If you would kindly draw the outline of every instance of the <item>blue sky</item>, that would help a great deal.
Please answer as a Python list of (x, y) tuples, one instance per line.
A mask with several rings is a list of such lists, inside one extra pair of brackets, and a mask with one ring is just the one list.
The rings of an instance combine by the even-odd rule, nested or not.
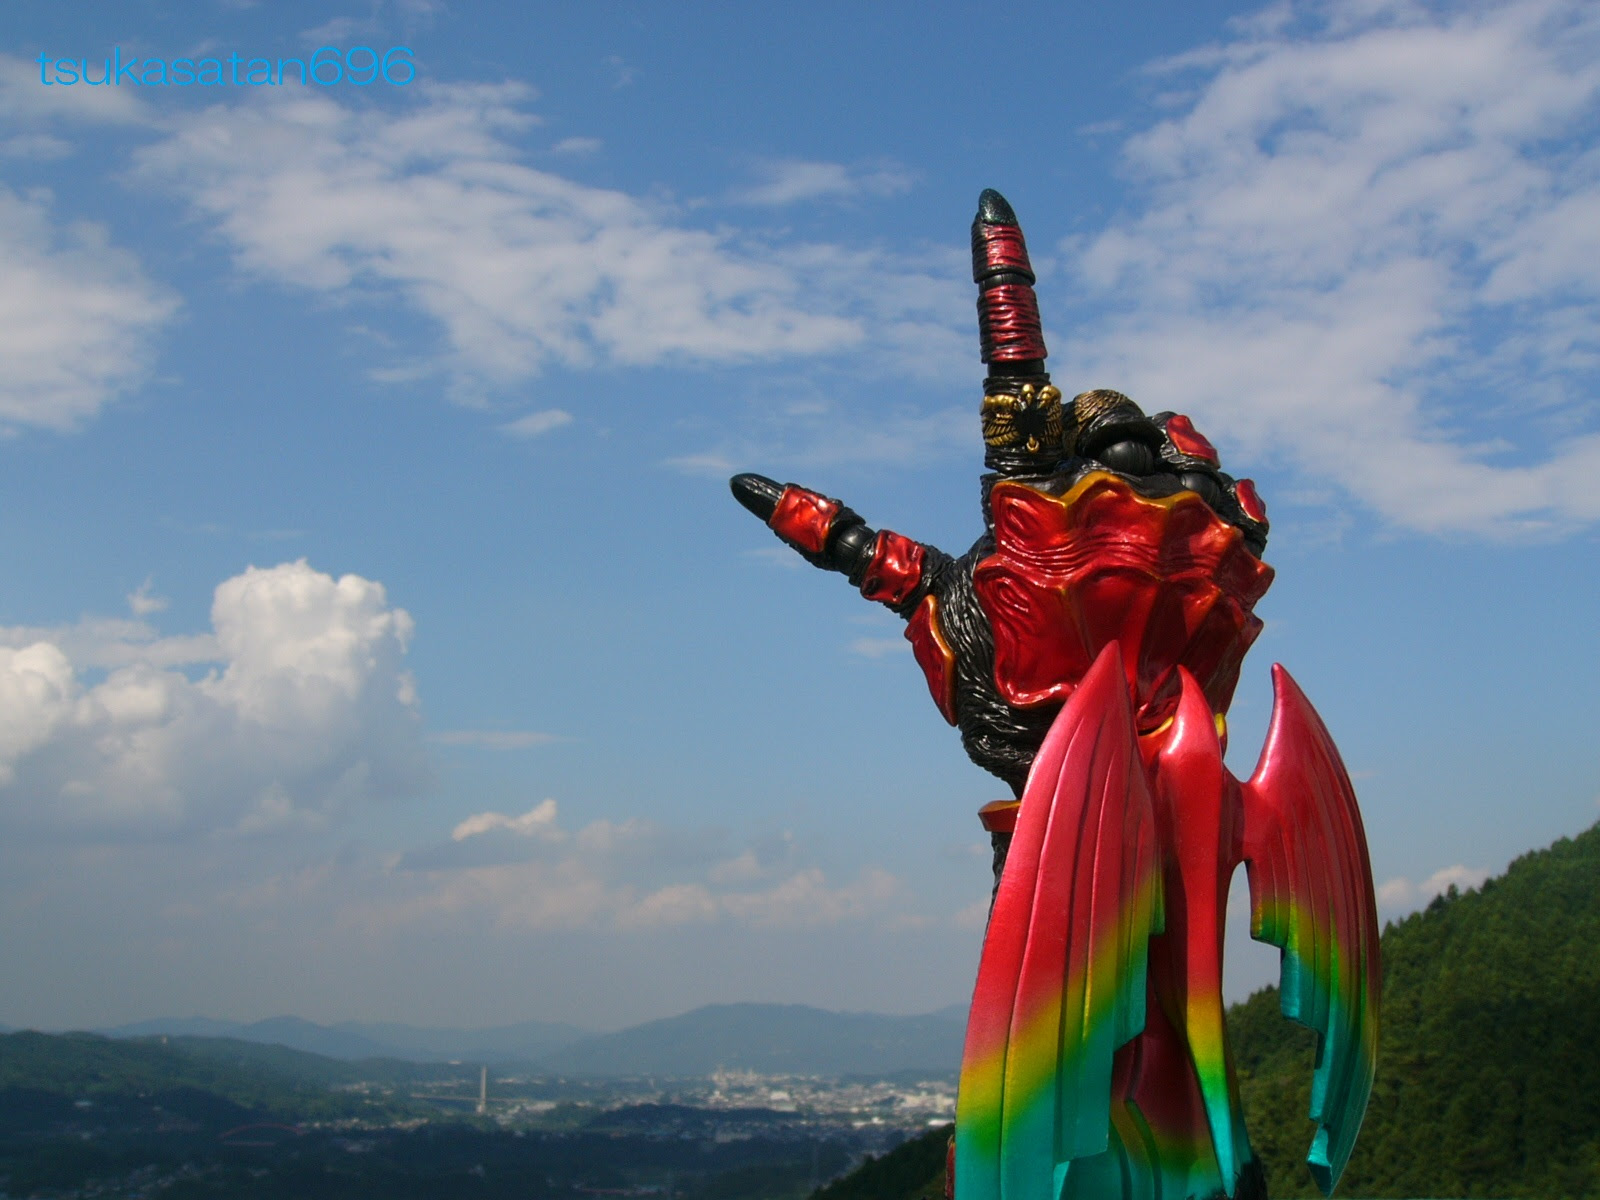
[[(1385, 914), (1395, 917), (1600, 817), (1596, 750), (1600, 324), (1600, 19), (1583, 3), (1010, 5), (997, 28), (993, 6), (411, 3), (8, 5), (0, 34), (0, 843), (0, 1022), (58, 1028), (176, 1014), (488, 1024), (539, 1017), (609, 1028), (715, 1001), (778, 1000), (913, 1013), (964, 1000), (975, 968), (989, 869), (974, 810), (1004, 789), (971, 765), (931, 704), (895, 620), (787, 553), (728, 497), (726, 475), (752, 469), (843, 497), (868, 519), (959, 553), (976, 537), (980, 382), (965, 238), (980, 188), (1004, 191), (1029, 234), (1054, 376), (1069, 393), (1101, 385), (1191, 417), (1270, 504), (1275, 582), (1232, 715), (1232, 767), (1247, 774), (1265, 730), (1271, 661), (1284, 661), (1323, 713), (1358, 783)], [(325, 46), (409, 47), (418, 75), (406, 86), (156, 87), (41, 84), (39, 60), (296, 57)], [(1275, 954), (1232, 939), (1232, 994), (1269, 979)]]

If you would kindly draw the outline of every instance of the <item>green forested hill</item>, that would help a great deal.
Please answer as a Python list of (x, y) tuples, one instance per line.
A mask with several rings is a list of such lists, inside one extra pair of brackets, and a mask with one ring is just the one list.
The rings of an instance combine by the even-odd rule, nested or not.
[(953, 1127), (947, 1125), (911, 1139), (884, 1155), (872, 1158), (848, 1175), (827, 1185), (814, 1194), (813, 1200), (943, 1200), (948, 1144)]
[[(1600, 831), (1600, 826), (1523, 857), (1475, 892), (1446, 894), (1383, 933), (1385, 984), (1378, 1075), (1363, 1131), (1336, 1194), (1354, 1197), (1600, 1197)], [(1252, 1141), (1266, 1167), (1273, 1197), (1319, 1196), (1303, 1161), (1315, 1128), (1307, 1118), (1315, 1036), (1280, 1016), (1278, 990), (1269, 987), (1231, 1009), (1228, 1017)], [(922, 1200), (943, 1168), (913, 1186), (837, 1192), (838, 1199), (871, 1195), (877, 1200)]]
[[(1368, 1115), (1339, 1192), (1364, 1197), (1474, 1196), (1537, 1197), (1600, 1196), (1600, 825), (1522, 858), (1477, 891), (1439, 897), (1427, 909), (1389, 927), (1383, 935), (1385, 982), (1378, 1074)], [(1274, 1196), (1316, 1196), (1302, 1159), (1309, 1141), (1310, 1034), (1278, 1018), (1276, 990), (1267, 990), (1229, 1013), (1239, 1052), (1242, 1086), (1253, 1141), (1267, 1166)]]
[[(397, 1107), (392, 1101), (378, 1106), (366, 1098), (329, 1091), (329, 1085), (355, 1073), (351, 1065), (282, 1049), (216, 1039), (111, 1039), (86, 1032), (61, 1035), (21, 1032), (0, 1036), (0, 1108), (25, 1114), (40, 1096), (52, 1096), (101, 1101), (114, 1098), (210, 1096), (226, 1121), (241, 1112), (300, 1119), (324, 1119), (365, 1115)], [(20, 1105), (10, 1102), (17, 1097), (36, 1098)]]

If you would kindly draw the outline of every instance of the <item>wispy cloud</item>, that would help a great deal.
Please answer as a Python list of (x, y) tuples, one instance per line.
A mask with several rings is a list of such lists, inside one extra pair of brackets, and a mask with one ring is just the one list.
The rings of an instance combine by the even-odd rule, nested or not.
[(496, 812), (487, 812), (476, 814), (462, 821), (452, 830), (451, 839), (457, 842), (498, 830), (525, 837), (547, 836), (552, 837), (565, 837), (556, 826), (558, 807), (554, 798), (547, 798), (519, 817)]
[(126, 597), (129, 607), (135, 617), (142, 618), (164, 610), (168, 607), (169, 602), (166, 598), (155, 595), (153, 591), (153, 579), (147, 577), (141, 585)]
[(572, 415), (564, 410), (552, 409), (531, 413), (500, 426), (502, 431), (512, 436), (522, 438), (533, 438), (570, 424), (573, 420)]
[[(970, 305), (960, 255), (907, 257), (874, 246), (807, 243), (758, 235), (725, 221), (702, 229), (688, 211), (531, 167), (519, 137), (538, 122), (531, 88), (515, 83), (450, 86), (422, 80), (386, 106), (343, 103), (341, 97), (301, 92), (241, 95), (203, 109), (156, 109), (133, 97), (114, 106), (76, 99), (94, 89), (41, 89), (22, 60), (0, 58), (0, 103), (35, 125), (116, 122), (139, 130), (124, 181), (178, 195), (228, 248), (243, 272), (344, 305), (401, 305), (427, 317), (439, 334), (435, 343), (408, 341), (404, 357), (370, 367), (372, 379), (401, 384), (442, 376), (455, 399), (476, 403), (553, 365), (738, 364), (824, 357), (853, 361), (865, 354), (873, 370), (938, 377), (970, 356)], [(131, 257), (99, 253), (87, 277), (74, 260), (45, 261), (52, 277), (121, 283), (120, 325), (84, 304), (71, 306), (72, 288), (47, 293), (65, 314), (59, 328), (101, 333), (119, 354), (41, 354), (57, 373), (91, 372), (87, 384), (49, 401), (44, 416), (65, 428), (137, 376), (149, 329), (167, 317), (173, 303), (141, 279)], [(777, 162), (749, 198), (766, 203), (898, 191), (907, 180), (900, 168)], [(35, 371), (19, 375), (14, 397), (50, 397)], [(552, 418), (531, 416), (507, 432), (545, 433)], [(592, 139), (568, 138), (556, 146), (563, 155), (594, 150)], [(18, 348), (52, 346), (51, 339), (32, 337)]]
[(797, 928), (904, 919), (907, 893), (900, 879), (880, 867), (866, 866), (849, 879), (833, 880), (820, 866), (803, 861), (789, 835), (771, 838), (730, 855), (720, 853), (721, 835), (666, 830), (650, 822), (597, 820), (570, 831), (560, 825), (558, 802), (548, 798), (520, 816), (488, 811), (465, 818), (453, 829), (450, 842), (413, 851), (377, 887), (378, 894), (351, 910), (350, 920), (387, 928), (403, 922), (434, 923), (470, 914), (512, 928), (537, 930), (578, 928), (634, 930), (725, 922), (759, 928)]
[(563, 740), (557, 735), (534, 731), (480, 730), (453, 730), (430, 734), (428, 740), (443, 745), (460, 746), (499, 751), (516, 750)]
[(891, 165), (852, 167), (839, 163), (796, 160), (781, 160), (759, 164), (755, 172), (758, 182), (734, 192), (732, 198), (739, 203), (764, 206), (778, 206), (828, 199), (890, 196), (909, 190), (913, 182), (913, 176), (903, 168)]
[(1111, 382), (1151, 407), (1191, 411), (1251, 460), (1284, 454), (1309, 474), (1335, 482), (1394, 525), (1432, 533), (1561, 530), (1600, 518), (1600, 443), (1591, 402), (1600, 362), (1600, 236), (1600, 162), (1585, 141), (1600, 108), (1600, 11), (1574, 0), (1540, 0), (1442, 9), (1393, 0), (1353, 6), (1278, 5), (1274, 20), (1241, 23), (1232, 39), (1157, 66), (1163, 86), (1182, 90), (1178, 112), (1127, 141), (1124, 159), (1139, 201), (1129, 216), (1065, 248), (1086, 304), (1072, 341), (1057, 346), (1072, 378)]
[(354, 37), (380, 31), (380, 26), (375, 17), (359, 18), (342, 16), (332, 18), (320, 25), (303, 31), (299, 35), (300, 41), (309, 47), (346, 44)]
[(153, 361), (155, 336), (179, 308), (172, 292), (148, 279), (134, 253), (113, 245), (103, 227), (87, 223), (59, 224), (52, 220), (50, 198), (39, 193), (25, 199), (0, 185), (0, 305), (0, 426), (33, 426), (65, 431), (77, 428), (121, 394), (143, 381)]
[(601, 140), (597, 138), (580, 136), (573, 136), (558, 141), (551, 148), (551, 153), (570, 155), (585, 155), (595, 153), (601, 149), (603, 144)]
[(758, 462), (766, 470), (808, 472), (845, 465), (901, 466), (924, 463), (964, 452), (981, 443), (978, 419), (972, 408), (941, 408), (930, 411), (861, 411), (821, 403), (810, 409), (767, 414), (761, 422), (738, 438), (667, 460), (664, 465), (689, 475), (723, 475)]
[(72, 153), (72, 145), (63, 139), (45, 134), (28, 134), (11, 137), (0, 142), (0, 158), (46, 160), (67, 157)]
[(902, 653), (909, 653), (910, 645), (903, 637), (862, 637), (852, 640), (849, 649), (856, 655), (872, 659), (877, 659), (889, 655), (898, 655)]
[[(140, 99), (135, 89), (121, 87), (41, 86), (40, 67), (36, 60), (0, 54), (0, 116), (10, 128), (23, 128), (38, 121), (63, 120), (96, 124), (149, 125), (155, 120), (152, 112)], [(91, 67), (98, 74), (98, 64)]]
[(636, 73), (635, 68), (626, 62), (618, 55), (611, 55), (604, 58), (603, 63), (610, 75), (613, 88), (619, 90), (628, 87), (635, 81)]
[(745, 361), (774, 356), (837, 352), (863, 340), (862, 326), (828, 297), (812, 298), (796, 262), (737, 245), (728, 236), (678, 225), (672, 214), (620, 192), (590, 187), (524, 165), (508, 138), (532, 123), (526, 88), (504, 84), (420, 88), (417, 103), (397, 111), (350, 107), (324, 96), (275, 97), (206, 110), (178, 123), (173, 133), (136, 153), (139, 177), (182, 193), (234, 249), (239, 265), (253, 273), (330, 296), (395, 294), (439, 322), (448, 343), (445, 362), (468, 389), (522, 379), (551, 362)]
[(782, 545), (772, 545), (744, 550), (743, 556), (755, 559), (769, 565), (788, 570), (796, 570), (808, 564), (791, 549)]
[[(178, 309), (178, 299), (170, 290), (151, 280), (133, 251), (114, 245), (106, 228), (89, 222), (56, 222), (51, 195), (41, 189), (22, 196), (0, 185), (0, 334), (0, 427), (35, 426), (66, 432), (80, 427), (108, 404), (146, 379), (153, 360), (155, 337)], [(70, 154), (71, 144), (46, 127), (86, 124), (149, 125), (150, 111), (125, 89), (40, 86), (36, 63), (0, 54), (0, 121), (15, 133), (0, 145), (0, 155), (19, 158), (54, 159)]]

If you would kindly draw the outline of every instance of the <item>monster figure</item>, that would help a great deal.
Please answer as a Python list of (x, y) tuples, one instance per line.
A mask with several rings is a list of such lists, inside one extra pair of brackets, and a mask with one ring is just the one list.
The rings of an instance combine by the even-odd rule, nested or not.
[(812, 564), (845, 574), (864, 596), (898, 612), (936, 703), (974, 761), (1009, 784), (1015, 798), (987, 805), (979, 814), (994, 843), (997, 882), (969, 1020), (958, 1097), (954, 1158), (955, 1200), (1265, 1197), (1264, 1175), (1248, 1144), (1224, 1026), (1221, 988), (1225, 901), (1235, 866), (1248, 865), (1253, 935), (1282, 949), (1282, 1011), (1319, 1034), (1310, 1115), (1317, 1125), (1307, 1161), (1320, 1188), (1330, 1193), (1352, 1149), (1374, 1075), (1380, 974), (1371, 873), (1357, 803), (1336, 749), (1313, 708), (1282, 667), (1274, 666), (1275, 704), (1265, 749), (1250, 780), (1239, 782), (1222, 763), (1228, 709), (1244, 655), (1262, 627), (1252, 610), (1274, 575), (1261, 560), (1269, 525), (1253, 484), (1221, 472), (1215, 448), (1180, 414), (1145, 415), (1126, 395), (1098, 389), (1065, 402), (1048, 377), (1030, 264), (1017, 220), (1001, 195), (985, 190), (971, 234), (983, 360), (989, 368), (981, 410), (987, 472), (982, 479), (983, 536), (959, 559), (891, 531), (875, 531), (836, 499), (747, 473), (731, 480), (735, 497)]

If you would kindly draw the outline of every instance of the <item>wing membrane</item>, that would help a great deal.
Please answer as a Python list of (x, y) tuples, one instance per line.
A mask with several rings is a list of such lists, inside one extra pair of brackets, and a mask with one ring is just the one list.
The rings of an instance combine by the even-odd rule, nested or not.
[(1109, 1143), (1112, 1054), (1144, 1028), (1148, 939), (1162, 928), (1161, 881), (1152, 799), (1137, 745), (1131, 702), (1116, 642), (1106, 646), (1054, 722), (1033, 764), (984, 944), (964, 1051), (957, 1117), (957, 1194), (964, 1200), (1039, 1200), (1041, 1179), (1054, 1179), (1058, 1188), (1073, 1160), (1106, 1152)]
[(1362, 1120), (1375, 1072), (1381, 978), (1376, 907), (1366, 841), (1354, 793), (1336, 748), (1317, 713), (1286, 671), (1274, 665), (1275, 706), (1265, 748), (1252, 778), (1243, 786), (1245, 846), (1252, 898), (1252, 936), (1282, 949), (1281, 1005), (1284, 1015), (1314, 1029), (1319, 1035), (1310, 1114), (1318, 1126), (1307, 1161), (1322, 1192), (1330, 1194), (1348, 1159)]

